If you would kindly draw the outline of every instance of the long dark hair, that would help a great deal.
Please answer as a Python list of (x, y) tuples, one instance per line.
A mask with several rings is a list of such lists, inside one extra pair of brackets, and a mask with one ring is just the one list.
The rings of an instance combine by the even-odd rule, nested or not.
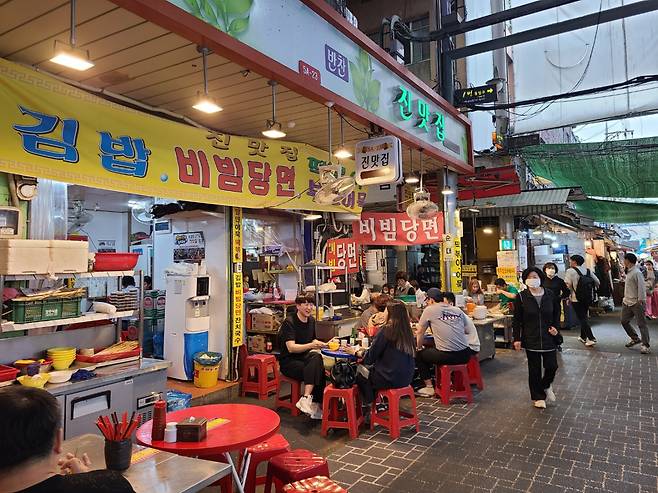
[(382, 330), (385, 338), (397, 349), (402, 352), (413, 356), (415, 352), (415, 342), (406, 305), (399, 301), (392, 301), (387, 305), (388, 317), (387, 321)]

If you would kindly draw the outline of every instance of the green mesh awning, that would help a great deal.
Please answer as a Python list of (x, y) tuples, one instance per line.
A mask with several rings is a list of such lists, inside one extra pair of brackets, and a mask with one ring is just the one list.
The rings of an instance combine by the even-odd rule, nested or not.
[(556, 187), (581, 187), (588, 196), (641, 198), (650, 197), (658, 197), (658, 137), (650, 138), (594, 143), (560, 144), (543, 144), (522, 149), (522, 155), (535, 175), (552, 181)]
[(658, 205), (628, 203), (588, 199), (584, 201), (578, 201), (573, 203), (580, 214), (591, 218), (598, 222), (624, 224), (635, 223), (643, 223), (653, 221), (658, 221)]

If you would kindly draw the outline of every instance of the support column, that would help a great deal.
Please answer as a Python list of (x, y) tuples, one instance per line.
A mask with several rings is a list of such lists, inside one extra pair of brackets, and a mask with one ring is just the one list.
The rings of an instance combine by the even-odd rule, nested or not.
[[(493, 78), (497, 81), (498, 101), (502, 103), (508, 103), (508, 68), (506, 48), (503, 48), (493, 51)], [(503, 137), (508, 133), (509, 127), (509, 117), (507, 111), (503, 109), (497, 109), (495, 113), (497, 135)], [(492, 25), (492, 38), (495, 39), (505, 37), (505, 30), (506, 22), (496, 24)], [(505, 0), (490, 0), (492, 14), (505, 10)]]

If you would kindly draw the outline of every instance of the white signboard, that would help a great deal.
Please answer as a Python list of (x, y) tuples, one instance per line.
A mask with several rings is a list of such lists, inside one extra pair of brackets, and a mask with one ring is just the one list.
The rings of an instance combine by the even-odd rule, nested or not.
[(361, 141), (356, 144), (356, 155), (355, 159), (356, 173), (356, 183), (362, 186), (378, 185), (398, 182), (402, 177), (402, 165), (401, 142), (396, 136), (385, 136)]

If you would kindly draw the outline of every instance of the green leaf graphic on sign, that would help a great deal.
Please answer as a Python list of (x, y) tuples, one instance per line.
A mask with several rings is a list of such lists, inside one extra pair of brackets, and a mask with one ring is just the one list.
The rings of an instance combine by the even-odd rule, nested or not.
[(245, 13), (250, 10), (253, 2), (253, 0), (225, 0), (226, 12), (230, 15), (240, 15)]
[(201, 14), (201, 10), (197, 0), (185, 0), (185, 4), (186, 4), (190, 12), (191, 13), (197, 17), (202, 17)]
[(249, 25), (249, 15), (253, 4), (253, 0), (183, 0), (187, 11), (209, 24), (230, 35), (236, 37), (246, 31)]
[(234, 36), (243, 32), (247, 29), (249, 22), (249, 18), (247, 17), (245, 18), (237, 18), (232, 21), (229, 26), (228, 33), (233, 36)]
[(368, 111), (375, 112), (379, 109), (380, 103), (381, 82), (373, 78), (372, 60), (365, 50), (360, 49), (356, 61), (349, 61), (350, 75), (356, 100), (359, 105)]
[(381, 85), (380, 81), (376, 80), (371, 80), (369, 83), (367, 97), (366, 105), (366, 109), (374, 113), (379, 109), (380, 100), (379, 99)]

